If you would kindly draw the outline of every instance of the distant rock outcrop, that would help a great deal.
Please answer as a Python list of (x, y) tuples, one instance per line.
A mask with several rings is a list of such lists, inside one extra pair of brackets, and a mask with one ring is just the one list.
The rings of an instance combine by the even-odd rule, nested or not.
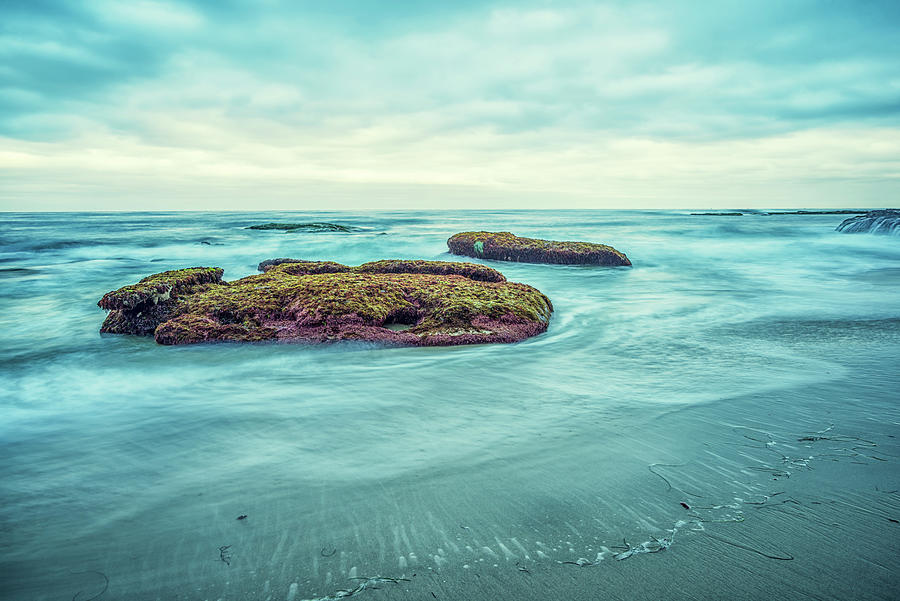
[(318, 222), (314, 223), (270, 223), (254, 225), (250, 226), (244, 229), (259, 230), (279, 230), (295, 232), (295, 231), (310, 232), (349, 232), (362, 231), (361, 228), (330, 223)]
[(558, 264), (585, 264), (611, 266), (630, 266), (631, 262), (625, 254), (610, 246), (596, 243), (568, 241), (556, 241), (528, 238), (516, 236), (509, 232), (492, 232), (480, 231), (457, 233), (447, 240), (448, 246), (452, 254), (505, 261)]
[(259, 265), (266, 272), (230, 282), (221, 281), (221, 268), (195, 268), (164, 272), (104, 295), (98, 304), (111, 312), (100, 331), (154, 336), (159, 344), (184, 344), (211, 341), (287, 341), (313, 343), (341, 340), (359, 340), (401, 345), (436, 346), (517, 341), (546, 331), (552, 310), (551, 302), (540, 291), (523, 284), (507, 282), (502, 274), (486, 266), (465, 263), (430, 261), (378, 261), (354, 267), (328, 262), (276, 259)]
[(745, 214), (741, 212), (706, 212), (704, 213), (690, 213), (690, 215), (695, 216), (741, 216)]
[(894, 209), (886, 209), (884, 210), (876, 210), (844, 220), (841, 224), (837, 226), (836, 231), (848, 233), (857, 233), (862, 232), (880, 234), (900, 235), (900, 210)]
[(828, 210), (783, 210), (767, 212), (767, 211), (752, 210), (748, 209), (740, 212), (733, 211), (727, 212), (694, 212), (689, 214), (693, 216), (740, 216), (744, 215), (771, 216), (802, 215), (810, 216), (825, 215), (841, 215), (845, 214), (854, 215), (865, 213), (865, 210), (848, 209)]

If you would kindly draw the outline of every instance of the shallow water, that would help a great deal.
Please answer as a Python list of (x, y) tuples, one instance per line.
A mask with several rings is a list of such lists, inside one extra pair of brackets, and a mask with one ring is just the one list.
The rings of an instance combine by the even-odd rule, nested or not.
[[(894, 598), (900, 567), (900, 447), (900, 246), (896, 237), (833, 232), (842, 215), (690, 216), (689, 211), (4, 214), (0, 226), (0, 444), (0, 598), (10, 599), (201, 599), (312, 599), (354, 589), (360, 598), (386, 599), (607, 598)], [(310, 347), (282, 344), (163, 347), (146, 338), (99, 335), (104, 313), (95, 305), (103, 293), (162, 270), (201, 265), (223, 267), (226, 280), (253, 274), (260, 259), (290, 257), (356, 264), (383, 258), (453, 259), (444, 243), (452, 233), (474, 229), (505, 230), (536, 237), (601, 241), (628, 253), (633, 269), (483, 262), (548, 294), (556, 309), (547, 333), (518, 344), (443, 348), (386, 348), (347, 343)], [(244, 226), (272, 221), (332, 222), (364, 228), (351, 234), (243, 230)]]

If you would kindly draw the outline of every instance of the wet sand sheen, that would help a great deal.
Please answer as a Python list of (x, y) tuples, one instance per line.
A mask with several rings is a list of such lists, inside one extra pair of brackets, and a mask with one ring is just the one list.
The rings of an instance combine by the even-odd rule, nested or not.
[[(885, 598), (900, 562), (891, 532), (900, 516), (900, 492), (884, 486), (897, 481), (893, 463), (900, 454), (894, 434), (900, 414), (886, 399), (850, 399), (846, 407), (831, 406), (823, 417), (816, 400), (843, 387), (842, 382), (761, 396), (747, 396), (670, 412), (653, 419), (631, 416), (629, 427), (642, 432), (638, 437), (601, 424), (586, 428), (573, 422), (573, 431), (505, 457), (487, 460), (476, 469), (417, 474), (344, 486), (293, 480), (288, 473), (280, 482), (260, 482), (236, 468), (234, 478), (210, 490), (201, 483), (184, 489), (185, 499), (164, 499), (122, 523), (94, 529), (90, 543), (73, 548), (46, 549), (51, 569), (24, 561), (17, 570), (42, 572), (58, 595), (82, 587), (86, 594), (104, 585), (96, 567), (103, 565), (112, 598), (138, 593), (143, 598), (324, 598), (341, 590), (356, 590), (365, 578), (389, 578), (354, 593), (374, 598), (419, 599), (433, 592), (437, 598), (545, 598), (564, 592), (571, 598), (658, 598), (793, 596), (799, 598)], [(229, 564), (220, 559), (219, 547), (229, 545)], [(882, 541), (873, 545), (854, 546), (854, 540)]]

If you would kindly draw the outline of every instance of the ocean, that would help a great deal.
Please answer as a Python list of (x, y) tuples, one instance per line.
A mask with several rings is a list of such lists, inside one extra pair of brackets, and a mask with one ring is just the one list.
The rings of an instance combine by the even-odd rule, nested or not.
[[(900, 237), (834, 232), (845, 215), (690, 215), (690, 211), (553, 211), (492, 211), (3, 213), (0, 229), (0, 599), (130, 600), (473, 599), (897, 599), (900, 575)], [(221, 266), (226, 281), (255, 273), (258, 262), (278, 256), (353, 264), (392, 258), (479, 261), (544, 292), (555, 306), (548, 332), (519, 343), (432, 348), (386, 348), (366, 343), (157, 345), (151, 338), (99, 334), (105, 313), (96, 304), (103, 294), (160, 271), (196, 266)], [(522, 236), (607, 243), (627, 254), (634, 267), (614, 268), (481, 261), (447, 254), (447, 237), (468, 230), (511, 231)], [(266, 222), (329, 222), (360, 228), (353, 233), (257, 231), (245, 227)]]

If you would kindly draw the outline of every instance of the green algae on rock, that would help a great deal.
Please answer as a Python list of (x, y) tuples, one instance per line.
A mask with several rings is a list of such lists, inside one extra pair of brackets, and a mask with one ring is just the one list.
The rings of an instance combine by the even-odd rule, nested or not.
[(250, 226), (244, 229), (259, 230), (279, 230), (291, 232), (299, 231), (308, 232), (352, 232), (361, 231), (360, 228), (355, 227), (323, 222), (305, 223), (273, 223), (259, 224)]
[(520, 237), (508, 232), (490, 232), (480, 231), (458, 233), (449, 238), (447, 243), (451, 253), (479, 258), (519, 262), (559, 264), (583, 264), (613, 266), (630, 266), (631, 262), (626, 255), (610, 246), (596, 243), (568, 241), (555, 241)]
[(211, 267), (195, 267), (186, 269), (167, 271), (149, 276), (132, 285), (105, 294), (98, 303), (100, 307), (110, 311), (101, 328), (102, 333), (149, 335), (170, 314), (179, 297), (222, 283), (223, 269)]
[[(430, 261), (379, 261), (352, 268), (335, 263), (292, 260), (266, 266), (266, 272), (230, 282), (217, 280), (190, 292), (181, 292), (153, 306), (149, 315), (140, 310), (144, 305), (116, 310), (115, 329), (100, 330), (118, 333), (153, 334), (159, 344), (182, 344), (209, 341), (289, 341), (313, 343), (341, 340), (360, 340), (402, 345), (435, 346), (517, 341), (546, 331), (553, 308), (548, 298), (531, 286), (509, 282), (497, 271), (473, 264)], [(189, 269), (147, 277), (168, 281)], [(113, 298), (132, 286), (103, 296)], [(409, 327), (401, 330), (392, 329), (399, 325)]]
[(278, 265), (290, 265), (282, 270), (295, 275), (304, 275), (316, 273), (332, 273), (345, 272), (366, 273), (421, 273), (437, 275), (460, 275), (474, 280), (494, 282), (502, 282), (507, 280), (502, 273), (492, 268), (474, 263), (396, 259), (375, 261), (352, 267), (329, 261), (312, 261), (288, 258), (276, 258), (259, 262), (258, 270), (266, 272)]
[(364, 264), (351, 268), (353, 272), (362, 273), (418, 273), (438, 275), (459, 275), (474, 280), (492, 282), (505, 282), (506, 278), (498, 271), (489, 267), (472, 263), (416, 260), (383, 260)]
[(350, 267), (335, 262), (327, 261), (313, 261), (285, 258), (278, 258), (263, 261), (259, 263), (258, 270), (264, 272), (268, 271), (278, 265), (290, 265), (289, 267), (285, 267), (284, 270), (295, 275), (305, 275), (319, 273), (332, 273), (349, 271)]

